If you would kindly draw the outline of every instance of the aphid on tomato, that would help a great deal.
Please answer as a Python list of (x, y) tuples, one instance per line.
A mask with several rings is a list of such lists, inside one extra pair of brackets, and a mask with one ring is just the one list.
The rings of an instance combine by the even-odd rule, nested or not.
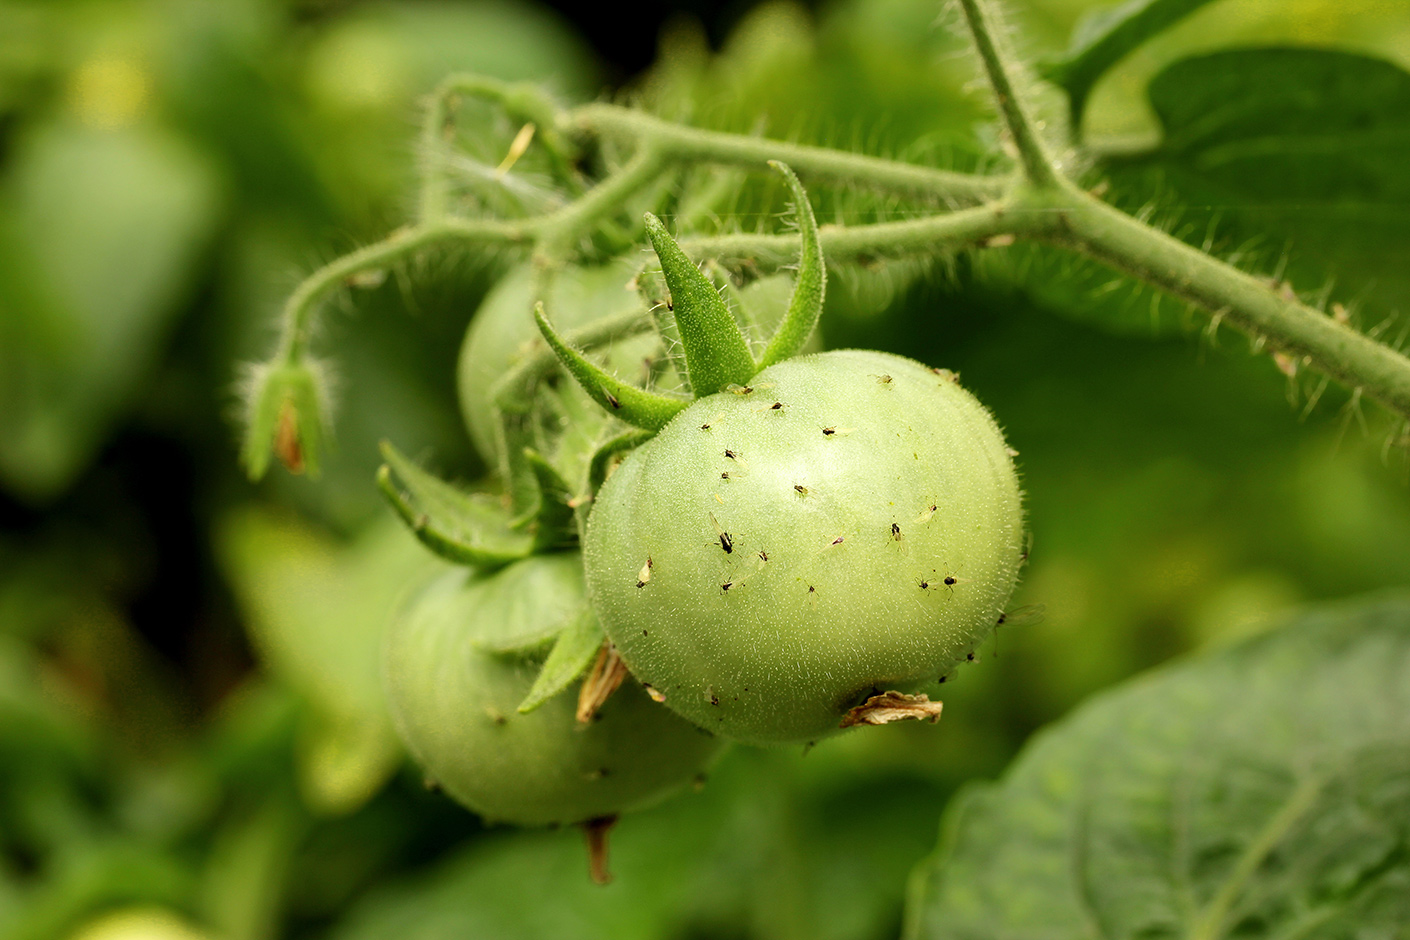
[(729, 532), (725, 531), (712, 512), (709, 516), (715, 529), (718, 541), (723, 551), (728, 554), (733, 552), (734, 548), (733, 539)]

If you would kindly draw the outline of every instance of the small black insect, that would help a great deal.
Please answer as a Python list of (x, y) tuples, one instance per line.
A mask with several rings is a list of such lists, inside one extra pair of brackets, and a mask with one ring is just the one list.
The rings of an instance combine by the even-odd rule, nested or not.
[(793, 488), (799, 494), (804, 496), (808, 495), (808, 488), (800, 484), (795, 484)]
[(782, 402), (776, 401), (770, 406), (769, 410), (780, 410), (784, 407)]
[(724, 456), (729, 459), (733, 460), (737, 460), (738, 458), (736, 453), (729, 449), (724, 450)]
[(952, 576), (948, 575), (944, 577), (943, 582), (946, 586), (952, 586), (959, 582), (958, 580)]
[(731, 535), (721, 527), (715, 516), (711, 513), (710, 518), (716, 532), (719, 543), (722, 549), (728, 554), (733, 552), (733, 539)]
[(721, 479), (726, 480), (730, 480), (730, 475), (728, 471), (726, 471), (721, 473)]
[(758, 553), (758, 557), (760, 558), (761, 562), (767, 562), (769, 559), (767, 552), (761, 549)]
[(836, 427), (825, 427), (821, 429), (824, 436), (832, 436), (837, 433)]
[(899, 524), (893, 522), (891, 525), (891, 534), (892, 538), (899, 542), (902, 538), (902, 533)]
[(619, 399), (614, 396), (611, 392), (604, 390), (603, 393), (606, 398), (609, 405), (614, 409), (619, 409), (621, 406)]

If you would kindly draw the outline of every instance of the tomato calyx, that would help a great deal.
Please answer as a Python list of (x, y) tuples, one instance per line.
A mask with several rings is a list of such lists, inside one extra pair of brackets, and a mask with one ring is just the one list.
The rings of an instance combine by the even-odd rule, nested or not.
[[(791, 190), (802, 243), (797, 278), (787, 311), (759, 358), (755, 358), (748, 341), (715, 284), (682, 250), (656, 215), (645, 214), (645, 229), (659, 260), (670, 297), (664, 309), (656, 309), (656, 326), (668, 350), (679, 344), (684, 365), (684, 384), (696, 400), (724, 390), (745, 388), (760, 370), (797, 354), (816, 329), (825, 296), (826, 274), (815, 218), (801, 183), (784, 163), (770, 161)], [(616, 418), (654, 434), (691, 402), (682, 398), (641, 389), (620, 380), (587, 359), (557, 332), (541, 302), (534, 311), (538, 328), (559, 361), (594, 401)]]

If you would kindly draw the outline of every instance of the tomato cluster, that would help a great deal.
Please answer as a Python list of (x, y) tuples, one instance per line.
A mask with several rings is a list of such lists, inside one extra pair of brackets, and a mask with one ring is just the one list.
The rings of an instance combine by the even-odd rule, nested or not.
[[(860, 349), (803, 354), (821, 311), (826, 279), (816, 227), (798, 180), (780, 167), (795, 196), (803, 245), (792, 297), (778, 298), (776, 280), (748, 302), (707, 277), (650, 215), (645, 228), (662, 266), (660, 279), (618, 263), (560, 272), (530, 319), (535, 281), (528, 267), (512, 273), (487, 300), (468, 331), (460, 362), (460, 390), (469, 429), (485, 456), (505, 470), (512, 508), (456, 491), (390, 451), (383, 488), (425, 544), (466, 566), (431, 585), (409, 606), (387, 642), (388, 684), (399, 731), (431, 779), (485, 817), (520, 824), (587, 822), (639, 807), (702, 773), (723, 742), (810, 742), (853, 725), (939, 716), (927, 693), (999, 623), (1025, 557), (1022, 500), (1011, 452), (991, 415), (950, 373), (898, 356)], [(631, 317), (634, 308), (657, 329), (582, 350), (575, 344), (602, 316)]]

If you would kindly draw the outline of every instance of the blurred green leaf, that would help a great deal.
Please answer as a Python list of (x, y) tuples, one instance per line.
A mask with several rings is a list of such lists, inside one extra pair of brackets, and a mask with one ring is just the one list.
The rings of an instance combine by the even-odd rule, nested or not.
[(381, 520), (350, 545), (342, 545), (290, 519), (250, 509), (230, 514), (219, 533), (217, 546), (224, 570), (244, 611), (254, 640), (267, 666), (311, 702), (317, 715), (305, 724), (299, 748), (305, 796), (315, 808), (335, 812), (353, 809), (374, 793), (397, 766), (401, 753), (392, 730), (381, 678), (381, 641), (403, 592), (434, 571), (438, 563), (394, 520)]
[(1040, 63), (1039, 72), (1068, 92), (1072, 125), (1076, 136), (1091, 89), (1108, 69), (1137, 47), (1209, 2), (1209, 0), (1127, 0), (1116, 6), (1090, 10), (1078, 23), (1073, 33), (1070, 48), (1062, 55)]
[(205, 159), (179, 138), (145, 125), (105, 129), (58, 121), (27, 133), (18, 143), (0, 187), (0, 484), (26, 500), (43, 501), (60, 493), (85, 466), (155, 360), (183, 292), (191, 286), (191, 266), (210, 237), (219, 209), (219, 181)]
[(1169, 226), (1197, 245), (1208, 235), (1216, 252), (1240, 249), (1239, 266), (1277, 269), (1309, 296), (1334, 281), (1342, 289), (1331, 296), (1358, 300), (1382, 312), (1373, 315), (1372, 324), (1388, 311), (1410, 307), (1410, 267), (1402, 263), (1410, 244), (1410, 170), (1403, 157), (1410, 147), (1410, 73), (1387, 61), (1329, 49), (1267, 48), (1230, 50), (1178, 61), (1153, 78), (1149, 98), (1163, 125), (1163, 141), (1152, 152), (1109, 160), (1110, 180), (1119, 202), (1170, 206)]
[(1313, 611), (1269, 634), (1168, 667), (1098, 698), (1031, 743), (999, 784), (969, 791), (947, 811), (938, 852), (914, 876), (910, 937), (1189, 937), (1396, 935), (1410, 917), (1410, 599), (1403, 595)]
[(1229, 50), (1173, 63), (1151, 81), (1148, 94), (1165, 130), (1161, 145), (1147, 157), (1179, 164), (1209, 183), (1250, 202), (1318, 201), (1347, 202), (1367, 210), (1385, 211), (1410, 198), (1410, 176), (1402, 159), (1410, 142), (1410, 73), (1387, 61), (1329, 49), (1270, 48)]
[(590, 882), (582, 836), (575, 830), (492, 833), (406, 883), (386, 886), (357, 905), (330, 935), (337, 940), (366, 940), (391, 936), (411, 940), (451, 940), (468, 937), (580, 940), (665, 940), (686, 937), (757, 938), (771, 940), (888, 940), (896, 935), (904, 874), (928, 847), (937, 789), (872, 758), (892, 752), (900, 738), (881, 728), (879, 737), (859, 734), (825, 742), (806, 754), (799, 749), (737, 749), (727, 754), (699, 792), (686, 793), (653, 810), (625, 816), (610, 834), (610, 865), (615, 881), (606, 887)]

